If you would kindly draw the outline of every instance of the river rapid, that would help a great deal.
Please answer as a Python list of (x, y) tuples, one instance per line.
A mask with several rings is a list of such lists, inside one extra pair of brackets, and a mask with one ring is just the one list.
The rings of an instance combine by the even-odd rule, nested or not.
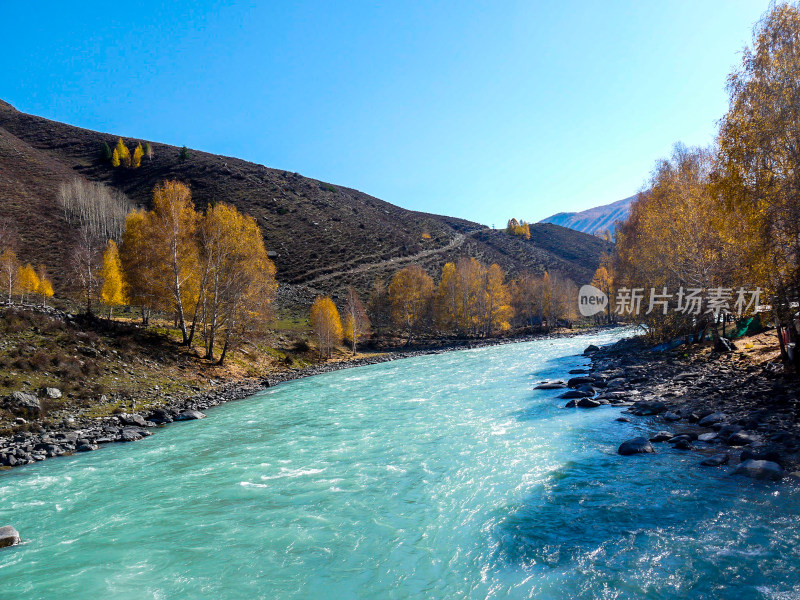
[(620, 441), (663, 428), (646, 419), (616, 422), (622, 408), (564, 409), (557, 391), (531, 390), (535, 383), (589, 363), (580, 353), (587, 345), (613, 342), (619, 331), (416, 357), (289, 382), (209, 411), (208, 419), (171, 425), (140, 442), (113, 445), (94, 452), (52, 460), (0, 473), (0, 524), (14, 524), (25, 543), (0, 552), (0, 599), (106, 598), (124, 599), (387, 598), (800, 598), (800, 495), (794, 486), (731, 478), (726, 471), (699, 467), (699, 456), (659, 446), (657, 455), (618, 456)]

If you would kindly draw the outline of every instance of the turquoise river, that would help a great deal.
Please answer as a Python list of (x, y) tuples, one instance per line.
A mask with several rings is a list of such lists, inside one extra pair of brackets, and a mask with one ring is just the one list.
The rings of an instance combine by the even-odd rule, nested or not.
[(617, 332), (431, 355), (342, 371), (283, 384), (246, 399), (210, 410), (208, 419), (167, 426), (141, 442), (108, 446), (96, 452), (56, 459), (0, 473), (0, 524), (13, 524), (25, 539), (21, 546), (0, 551), (0, 599), (147, 599), (550, 598), (800, 598), (800, 494), (794, 486), (730, 478), (726, 469), (699, 468), (699, 456), (659, 446), (657, 454), (621, 458), (615, 451), (623, 439), (659, 429), (659, 424), (638, 418), (629, 424), (615, 421), (622, 408), (564, 409), (557, 391), (533, 391), (534, 383), (588, 363), (579, 353), (590, 343), (611, 343)]

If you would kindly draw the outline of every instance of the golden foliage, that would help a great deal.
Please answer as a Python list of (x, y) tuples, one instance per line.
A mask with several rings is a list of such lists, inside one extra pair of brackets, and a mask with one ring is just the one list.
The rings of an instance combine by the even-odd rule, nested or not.
[(144, 156), (144, 151), (140, 142), (136, 147), (134, 151), (133, 156), (131, 160), (131, 166), (134, 168), (139, 168), (141, 164), (142, 157)]
[(110, 307), (121, 305), (126, 303), (124, 288), (122, 269), (122, 265), (117, 245), (113, 240), (109, 240), (103, 256), (103, 264), (101, 272), (101, 277), (103, 281), (101, 289), (101, 301), (105, 304)]
[(24, 300), (25, 296), (36, 294), (39, 288), (40, 282), (35, 270), (29, 263), (20, 267), (19, 270), (17, 287)]
[(320, 355), (326, 357), (330, 357), (332, 353), (332, 349), (341, 342), (342, 338), (343, 330), (339, 313), (331, 298), (327, 297), (317, 297), (311, 308), (310, 317), (312, 327), (319, 349)]
[(429, 312), (435, 289), (431, 278), (419, 265), (411, 265), (395, 273), (388, 289), (393, 321), (395, 325), (403, 329), (408, 337), (407, 343), (409, 342)]

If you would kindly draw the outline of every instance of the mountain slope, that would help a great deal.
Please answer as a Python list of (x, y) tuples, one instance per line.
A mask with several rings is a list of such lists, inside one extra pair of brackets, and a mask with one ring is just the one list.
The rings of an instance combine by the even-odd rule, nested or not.
[(631, 203), (636, 199), (636, 195), (605, 205), (578, 212), (562, 212), (542, 220), (540, 223), (551, 223), (589, 234), (593, 234), (607, 230), (613, 235), (616, 228), (616, 222), (626, 220), (629, 214)]
[[(55, 197), (59, 184), (78, 176), (122, 190), (138, 205), (149, 207), (153, 186), (168, 178), (188, 183), (198, 209), (214, 201), (226, 201), (255, 218), (263, 231), (268, 249), (277, 253), (275, 260), (280, 283), (313, 285), (312, 291), (338, 292), (350, 283), (364, 290), (377, 277), (387, 277), (405, 262), (418, 262), (435, 274), (445, 262), (466, 254), (500, 264), (513, 275), (522, 270), (557, 270), (581, 283), (591, 276), (605, 247), (592, 237), (564, 230), (564, 247), (547, 241), (551, 226), (534, 226), (531, 242), (524, 242), (466, 220), (406, 210), (363, 193), (237, 159), (191, 150), (188, 160), (179, 160), (179, 148), (150, 141), (154, 154), (153, 161), (143, 160), (140, 169), (113, 168), (98, 158), (103, 142), (113, 147), (118, 136), (100, 133), (25, 114), (0, 101), (0, 211), (17, 223), (21, 234), (20, 255), (26, 261), (47, 263), (61, 288), (67, 284), (65, 267), (77, 232), (65, 223)], [(131, 149), (139, 140), (130, 137), (124, 139)]]

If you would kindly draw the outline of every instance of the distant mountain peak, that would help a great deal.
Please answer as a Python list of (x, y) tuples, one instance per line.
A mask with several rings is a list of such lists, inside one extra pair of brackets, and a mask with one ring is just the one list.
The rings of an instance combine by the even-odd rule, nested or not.
[(632, 202), (636, 199), (637, 194), (615, 202), (578, 212), (560, 212), (540, 221), (540, 223), (552, 223), (578, 231), (594, 235), (607, 229), (614, 237), (617, 222), (623, 222), (628, 218)]

